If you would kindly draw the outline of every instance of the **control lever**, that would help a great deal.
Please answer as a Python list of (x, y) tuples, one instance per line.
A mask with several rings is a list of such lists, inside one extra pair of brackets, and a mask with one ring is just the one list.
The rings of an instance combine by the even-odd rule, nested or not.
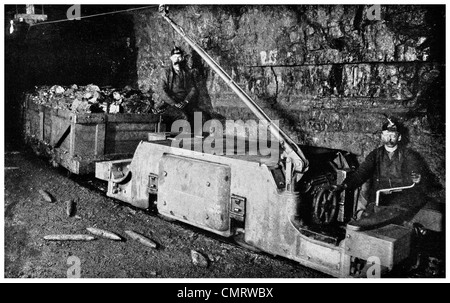
[(379, 206), (379, 198), (381, 193), (390, 194), (394, 192), (400, 192), (405, 189), (409, 189), (415, 186), (416, 183), (412, 183), (412, 184), (408, 186), (398, 187), (391, 188), (381, 189), (376, 192), (376, 198), (375, 205), (378, 206)]

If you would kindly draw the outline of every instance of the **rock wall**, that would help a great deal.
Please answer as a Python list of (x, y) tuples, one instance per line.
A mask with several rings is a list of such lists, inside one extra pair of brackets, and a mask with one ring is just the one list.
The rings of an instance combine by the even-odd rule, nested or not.
[[(192, 5), (170, 7), (170, 17), (197, 43), (262, 107), (272, 119), (279, 120), (281, 128), (300, 143), (347, 150), (358, 155), (360, 161), (379, 144), (380, 129), (386, 114), (398, 116), (409, 129), (410, 146), (422, 154), (441, 184), (445, 186), (445, 130), (444, 63), (445, 19), (443, 6), (377, 6), (361, 5), (281, 6), (269, 5), (250, 6)], [(226, 84), (187, 44), (155, 10), (136, 12), (134, 18), (136, 40), (138, 84), (140, 89), (152, 91), (158, 103), (159, 70), (169, 63), (169, 52), (174, 45), (183, 47), (188, 53), (190, 66), (199, 71), (200, 104), (206, 109), (212, 110), (228, 119), (255, 119), (252, 114)]]

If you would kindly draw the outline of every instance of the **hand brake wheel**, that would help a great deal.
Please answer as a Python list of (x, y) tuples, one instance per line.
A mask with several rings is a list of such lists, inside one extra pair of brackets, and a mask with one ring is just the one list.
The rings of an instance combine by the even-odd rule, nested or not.
[(333, 223), (336, 219), (338, 212), (338, 193), (329, 190), (329, 189), (323, 188), (318, 191), (314, 197), (313, 202), (313, 222), (317, 224), (326, 225)]

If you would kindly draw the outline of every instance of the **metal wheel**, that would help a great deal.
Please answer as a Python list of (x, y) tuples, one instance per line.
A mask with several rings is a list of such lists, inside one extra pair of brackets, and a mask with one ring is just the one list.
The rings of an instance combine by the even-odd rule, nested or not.
[(314, 198), (313, 205), (313, 219), (314, 223), (319, 224), (325, 225), (335, 222), (338, 211), (338, 197), (336, 193), (324, 188), (323, 188), (318, 191)]

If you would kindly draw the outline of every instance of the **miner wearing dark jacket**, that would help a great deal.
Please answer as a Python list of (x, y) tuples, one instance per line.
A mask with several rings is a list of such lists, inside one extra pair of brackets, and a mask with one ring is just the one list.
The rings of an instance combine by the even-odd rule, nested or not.
[(193, 121), (194, 112), (198, 110), (196, 106), (197, 101), (198, 91), (195, 81), (195, 76), (191, 70), (186, 67), (183, 52), (180, 48), (176, 47), (171, 51), (171, 66), (163, 70), (161, 76), (161, 97), (165, 104), (154, 112), (159, 113), (164, 112), (163, 116), (166, 116), (166, 122), (173, 122), (179, 119), (187, 120), (191, 124), (191, 128), (194, 128)]
[(413, 188), (400, 192), (382, 196), (381, 205), (388, 205), (397, 207), (404, 210), (415, 209), (421, 206), (424, 202), (424, 184), (423, 179), (424, 163), (419, 154), (400, 143), (402, 139), (402, 134), (403, 126), (391, 117), (382, 127), (381, 139), (383, 146), (377, 148), (368, 154), (365, 160), (354, 173), (350, 175), (344, 180), (342, 184), (335, 186), (334, 191), (340, 191), (347, 189), (355, 189), (361, 186), (368, 180), (368, 204), (365, 209), (369, 213), (373, 211), (376, 197), (376, 191), (382, 189), (407, 186), (415, 184)]

